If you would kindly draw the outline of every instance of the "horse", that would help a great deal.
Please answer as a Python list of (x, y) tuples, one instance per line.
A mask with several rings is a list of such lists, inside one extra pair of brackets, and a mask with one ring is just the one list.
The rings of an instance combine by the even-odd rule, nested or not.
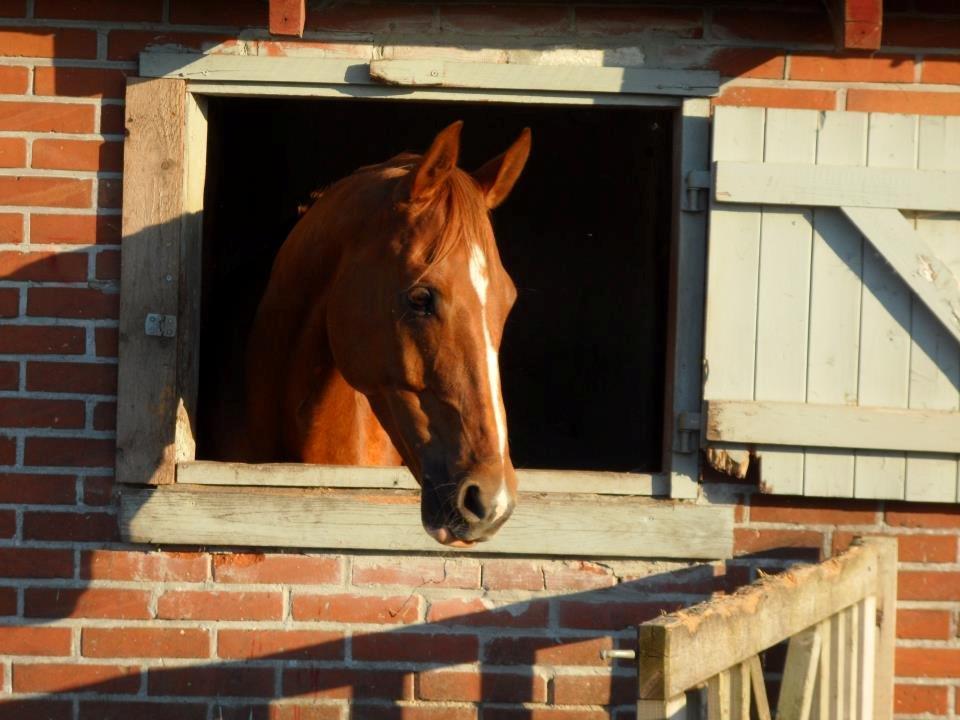
[(442, 545), (465, 548), (491, 538), (510, 516), (516, 503), (517, 479), (510, 457), (505, 410), (501, 393), (498, 354), (504, 326), (518, 292), (500, 260), (489, 213), (507, 198), (530, 156), (531, 134), (527, 127), (506, 151), (470, 174), (457, 166), (462, 120), (439, 132), (424, 155), (405, 153), (377, 165), (362, 167), (320, 192), (284, 242), (275, 259), (248, 338), (246, 361), (247, 449), (251, 463), (281, 460), (319, 464), (381, 466), (406, 464), (421, 487), (421, 521), (426, 532)]

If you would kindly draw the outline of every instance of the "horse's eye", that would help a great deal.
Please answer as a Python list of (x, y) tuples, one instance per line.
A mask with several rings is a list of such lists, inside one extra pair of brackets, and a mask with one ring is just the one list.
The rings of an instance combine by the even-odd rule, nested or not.
[(432, 314), (434, 310), (434, 296), (431, 289), (423, 286), (416, 286), (408, 291), (406, 298), (408, 305), (412, 311), (419, 315), (424, 316)]

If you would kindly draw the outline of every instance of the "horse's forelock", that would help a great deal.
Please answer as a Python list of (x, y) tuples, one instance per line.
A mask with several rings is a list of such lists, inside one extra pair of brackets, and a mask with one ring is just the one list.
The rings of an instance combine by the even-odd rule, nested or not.
[(488, 212), (476, 183), (467, 173), (459, 169), (454, 169), (431, 201), (427, 211), (444, 213), (441, 229), (437, 235), (425, 239), (431, 244), (424, 250), (427, 261), (425, 273), (448, 257), (455, 250), (471, 241), (479, 245), (485, 256), (489, 256), (491, 235), (488, 231)]

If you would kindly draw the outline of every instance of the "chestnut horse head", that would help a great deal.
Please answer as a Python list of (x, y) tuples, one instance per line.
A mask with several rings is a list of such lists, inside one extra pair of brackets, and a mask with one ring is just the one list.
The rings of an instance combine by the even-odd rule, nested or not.
[[(319, 463), (385, 464), (382, 446), (392, 444), (421, 486), (421, 518), (426, 531), (440, 543), (462, 547), (491, 537), (512, 513), (518, 484), (510, 458), (497, 355), (506, 320), (517, 293), (501, 262), (488, 214), (507, 197), (524, 166), (530, 149), (530, 132), (526, 129), (508, 150), (471, 174), (457, 167), (461, 122), (440, 131), (424, 156), (402, 154), (385, 163), (361, 169), (325, 190), (279, 251), (251, 338), (248, 376), (249, 410), (257, 433), (265, 433), (264, 414), (279, 427), (279, 453), (296, 460)], [(280, 375), (267, 383), (281, 399), (271, 411), (257, 377), (271, 370)], [(288, 368), (270, 366), (270, 354), (289, 356)], [(329, 420), (352, 428), (349, 438), (330, 430)], [(320, 417), (329, 426), (318, 430)]]

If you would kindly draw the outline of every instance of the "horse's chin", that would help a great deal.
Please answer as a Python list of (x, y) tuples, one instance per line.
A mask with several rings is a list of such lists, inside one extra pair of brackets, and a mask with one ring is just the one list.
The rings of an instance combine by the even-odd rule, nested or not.
[(457, 548), (471, 548), (477, 544), (478, 540), (465, 540), (460, 538), (446, 528), (435, 528), (424, 525), (425, 532), (439, 543), (448, 547)]

